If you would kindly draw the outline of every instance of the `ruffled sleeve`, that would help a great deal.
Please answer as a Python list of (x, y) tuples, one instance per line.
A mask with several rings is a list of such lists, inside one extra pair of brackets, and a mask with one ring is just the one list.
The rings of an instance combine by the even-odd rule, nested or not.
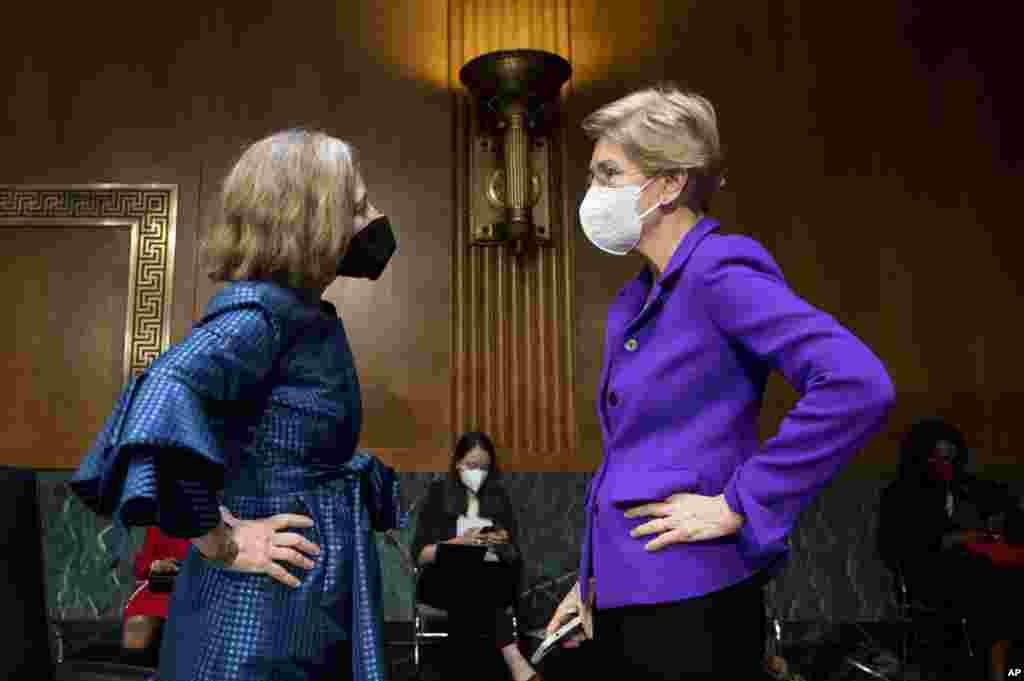
[(223, 485), (224, 454), (223, 447), (224, 416), (244, 407), (237, 400), (259, 386), (271, 372), (282, 346), (283, 329), (269, 309), (253, 298), (223, 296), (212, 301), (207, 315), (182, 342), (171, 348), (126, 387), (104, 427), (73, 477), (70, 485), (86, 506), (102, 515), (115, 515), (115, 521), (128, 526), (158, 526), (169, 537), (186, 538), (198, 537), (219, 524), (219, 506), (216, 493)]

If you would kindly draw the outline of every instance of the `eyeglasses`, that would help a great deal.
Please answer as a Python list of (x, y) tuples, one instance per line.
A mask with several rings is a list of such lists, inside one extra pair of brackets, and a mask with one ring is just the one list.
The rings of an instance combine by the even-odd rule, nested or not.
[(648, 176), (641, 174), (635, 174), (635, 179), (629, 179), (628, 175), (616, 170), (617, 171), (605, 172), (596, 175), (592, 172), (588, 172), (586, 178), (586, 187), (587, 189), (596, 184), (597, 186), (610, 188), (629, 185), (639, 184), (646, 180), (657, 176)]

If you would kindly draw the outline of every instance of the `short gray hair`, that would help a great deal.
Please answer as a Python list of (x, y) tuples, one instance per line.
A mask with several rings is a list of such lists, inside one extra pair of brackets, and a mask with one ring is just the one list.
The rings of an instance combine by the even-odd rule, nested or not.
[(709, 100), (698, 94), (681, 90), (670, 82), (634, 92), (602, 107), (585, 118), (582, 124), (583, 130), (593, 140), (606, 139), (621, 146), (630, 160), (638, 166), (645, 175), (652, 176), (687, 172), (689, 176), (687, 187), (674, 205), (682, 203), (694, 209), (707, 210), (711, 196), (724, 182), (724, 160), (719, 135), (716, 112)]

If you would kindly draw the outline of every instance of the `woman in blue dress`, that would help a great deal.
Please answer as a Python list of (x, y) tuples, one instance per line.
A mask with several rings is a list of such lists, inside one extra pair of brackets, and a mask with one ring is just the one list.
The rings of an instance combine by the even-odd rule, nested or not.
[(370, 202), (353, 147), (321, 133), (288, 130), (259, 141), (245, 151), (223, 184), (223, 220), (210, 229), (202, 249), (210, 279), (225, 282), (187, 338), (161, 355), (126, 388), (107, 423), (71, 481), (75, 492), (97, 513), (113, 515), (118, 526), (158, 526), (168, 536), (191, 539), (192, 546), (177, 578), (160, 654), (160, 681), (270, 681), (354, 678), (358, 681), (384, 679), (380, 626), (381, 577), (372, 533), (398, 525), (397, 480), (392, 470), (370, 455), (356, 451), (361, 425), (360, 389), (344, 327), (334, 307), (320, 297), (336, 276), (378, 278), (396, 247), (389, 223)]

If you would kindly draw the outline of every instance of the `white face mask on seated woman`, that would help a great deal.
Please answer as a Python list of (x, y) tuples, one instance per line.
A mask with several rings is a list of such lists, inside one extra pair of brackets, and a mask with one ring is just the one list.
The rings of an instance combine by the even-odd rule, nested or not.
[(475, 446), (463, 455), (456, 464), (460, 479), (465, 486), (475, 494), (479, 491), (487, 477), (491, 466), (491, 458), (488, 452), (480, 446)]
[(474, 493), (478, 493), (482, 485), (488, 474), (487, 470), (475, 468), (471, 469), (462, 468), (460, 471), (460, 478), (464, 485)]

